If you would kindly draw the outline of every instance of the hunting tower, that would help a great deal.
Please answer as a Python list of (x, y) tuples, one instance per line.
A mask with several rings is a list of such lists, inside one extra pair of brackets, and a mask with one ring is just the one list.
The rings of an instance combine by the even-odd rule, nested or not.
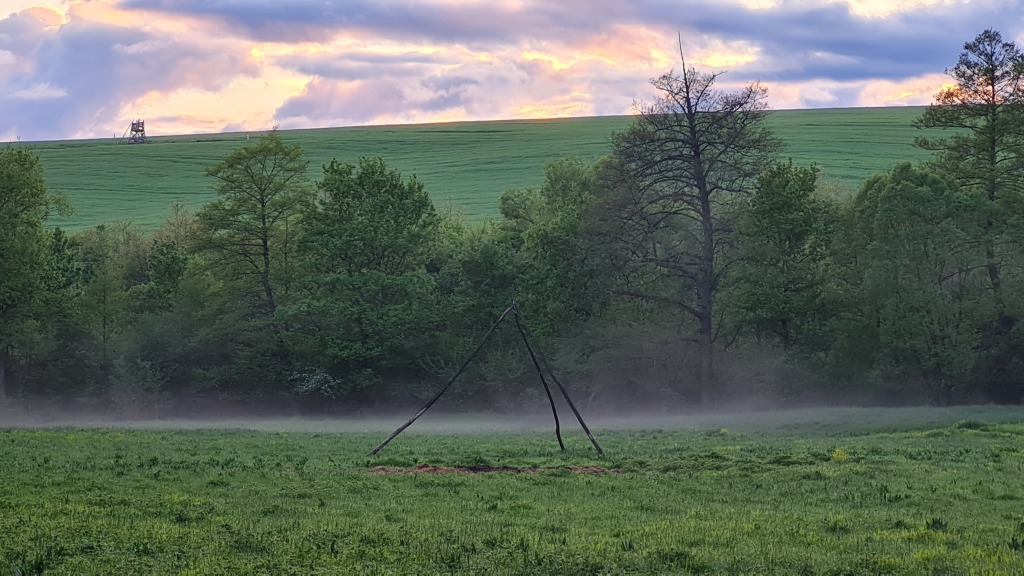
[(128, 142), (132, 144), (143, 143), (147, 143), (148, 141), (145, 131), (145, 124), (144, 120), (139, 119), (131, 122), (129, 129), (130, 135)]

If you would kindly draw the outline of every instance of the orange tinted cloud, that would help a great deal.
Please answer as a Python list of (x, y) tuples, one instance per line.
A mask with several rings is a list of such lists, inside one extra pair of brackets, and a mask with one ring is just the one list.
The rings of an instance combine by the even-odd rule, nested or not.
[(948, 84), (948, 77), (941, 74), (929, 74), (923, 76), (896, 81), (881, 80), (871, 81), (861, 90), (858, 105), (867, 106), (919, 105), (926, 105), (932, 103), (935, 95), (943, 86)]
[(726, 72), (720, 85), (729, 88), (760, 80), (770, 88), (769, 101), (776, 107), (887, 105), (928, 102), (944, 80), (941, 70), (954, 63), (961, 44), (993, 21), (1005, 23), (1008, 38), (1024, 34), (1024, 7), (998, 0), (866, 0), (677, 0), (669, 11), (662, 0), (423, 0), (413, 3), (396, 0), (210, 2), (206, 0), (67, 0), (46, 5), (30, 0), (6, 0), (17, 14), (0, 18), (0, 133), (36, 138), (110, 135), (135, 115), (158, 119), (147, 126), (154, 134), (231, 129), (260, 129), (277, 124), (286, 127), (627, 113), (635, 100), (652, 97), (648, 80), (679, 66), (679, 37), (689, 65)]

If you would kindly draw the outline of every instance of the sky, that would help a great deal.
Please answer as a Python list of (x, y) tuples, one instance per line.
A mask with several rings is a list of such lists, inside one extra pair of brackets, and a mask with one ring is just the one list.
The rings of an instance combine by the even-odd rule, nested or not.
[(1024, 47), (1024, 3), (1020, 0), (421, 0), (54, 0), (0, 0), (0, 142), (121, 136), (133, 118), (144, 118), (149, 135), (383, 124), (630, 114), (636, 105), (656, 96), (648, 80), (680, 67), (680, 38), (687, 65), (723, 73), (717, 85), (728, 90), (756, 81), (768, 87), (770, 106), (775, 109), (928, 104), (948, 78), (943, 71), (954, 64), (964, 42), (990, 27)]

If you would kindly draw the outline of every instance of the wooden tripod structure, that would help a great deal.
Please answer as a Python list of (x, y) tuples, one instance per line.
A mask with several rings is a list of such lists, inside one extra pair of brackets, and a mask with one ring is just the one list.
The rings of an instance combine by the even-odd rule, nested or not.
[(544, 388), (551, 407), (554, 419), (556, 436), (561, 450), (565, 450), (560, 430), (560, 424), (555, 403), (545, 375), (545, 370), (556, 385), (599, 455), (603, 455), (603, 450), (597, 442), (563, 385), (551, 369), (544, 355), (531, 342), (533, 337), (519, 310), (518, 304), (514, 299), (510, 306), (505, 310), (454, 375), (449, 380), (414, 416), (397, 429), (369, 453), (375, 455), (426, 412), (450, 387), (482, 349), (490, 337), (501, 323), (511, 314), (515, 319), (516, 325)]

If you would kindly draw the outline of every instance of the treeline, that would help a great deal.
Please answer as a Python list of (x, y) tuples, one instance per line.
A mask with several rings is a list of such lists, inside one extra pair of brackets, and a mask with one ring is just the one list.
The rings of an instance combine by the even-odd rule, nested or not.
[[(991, 29), (966, 44), (957, 64), (948, 71), (954, 81), (916, 123), (924, 135), (915, 144), (935, 152), (932, 160), (919, 166), (899, 162), (849, 195), (827, 184), (816, 167), (782, 162), (782, 146), (766, 125), (765, 89), (756, 84), (734, 93), (715, 89), (716, 76), (686, 68), (653, 81), (662, 96), (640, 109), (630, 129), (614, 135), (609, 155), (593, 165), (568, 157), (549, 164), (541, 188), (507, 191), (500, 197), (500, 217), (483, 225), (469, 225), (456, 212), (433, 206), (423, 183), (369, 157), (352, 164), (331, 161), (312, 182), (301, 149), (272, 133), (230, 155), (206, 171), (219, 196), (194, 214), (177, 206), (159, 229), (149, 232), (122, 221), (71, 234), (45, 228), (46, 216), (65, 208), (67, 200), (47, 192), (39, 159), (30, 149), (10, 146), (0, 152), (0, 402), (53, 402), (135, 414), (184, 414), (225, 403), (313, 411), (344, 411), (421, 402), (463, 360), (514, 298), (557, 369), (580, 402), (594, 410), (658, 406), (669, 408), (738, 401), (951, 403), (976, 401), (1019, 402), (1024, 398), (1024, 190), (1024, 56)], [(530, 362), (513, 329), (499, 330), (446, 400), (449, 405), (497, 409), (544, 406)]]

